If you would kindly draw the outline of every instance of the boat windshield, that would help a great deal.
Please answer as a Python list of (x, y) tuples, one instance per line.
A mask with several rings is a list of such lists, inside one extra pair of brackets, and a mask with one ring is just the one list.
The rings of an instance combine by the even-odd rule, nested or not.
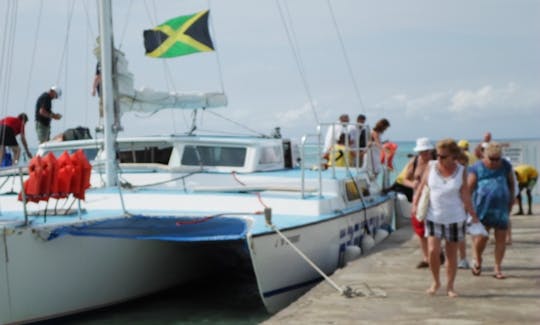
[(187, 166), (214, 166), (237, 167), (243, 167), (246, 155), (246, 148), (242, 147), (205, 146), (185, 145), (183, 153), (181, 163)]

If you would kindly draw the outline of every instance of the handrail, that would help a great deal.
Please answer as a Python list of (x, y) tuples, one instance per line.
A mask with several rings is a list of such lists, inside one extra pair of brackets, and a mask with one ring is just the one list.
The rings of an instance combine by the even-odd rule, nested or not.
[[(301, 146), (300, 150), (301, 158), (300, 164), (301, 170), (301, 196), (304, 200), (306, 189), (305, 191), (306, 145), (311, 144), (308, 140), (316, 137), (317, 141), (316, 145), (317, 147), (316, 153), (317, 157), (318, 185), (319, 185), (318, 196), (322, 198), (322, 171), (325, 169), (322, 158), (324, 153), (323, 148), (324, 145), (321, 140), (321, 130), (323, 126), (327, 126), (331, 128), (331, 143), (335, 143), (335, 127), (340, 126), (351, 125), (359, 128), (360, 125), (356, 123), (337, 123), (320, 123), (316, 128), (316, 133), (312, 134), (305, 134), (301, 139)], [(356, 157), (354, 161), (354, 166), (350, 166), (350, 161), (346, 158), (346, 166), (347, 172), (350, 172), (351, 167), (354, 167), (356, 176), (361, 170), (359, 155), (367, 150), (367, 146), (362, 147), (352, 146), (348, 137), (345, 138), (345, 149), (346, 153), (354, 152)], [(364, 125), (358, 130), (366, 129), (366, 144), (368, 143), (367, 139), (371, 130), (368, 125)], [(332, 178), (336, 178), (335, 161), (330, 162), (332, 173)], [(329, 150), (336, 150), (332, 146)], [(335, 155), (331, 155), (332, 159), (334, 159)]]

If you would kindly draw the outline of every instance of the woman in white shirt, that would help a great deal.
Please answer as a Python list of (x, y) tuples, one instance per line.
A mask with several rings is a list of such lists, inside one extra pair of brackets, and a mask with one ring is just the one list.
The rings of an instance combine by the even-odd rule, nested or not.
[(458, 296), (454, 288), (454, 283), (457, 270), (457, 256), (458, 244), (465, 238), (467, 213), (471, 215), (474, 223), (479, 222), (472, 206), (471, 198), (466, 180), (466, 168), (455, 160), (461, 152), (454, 139), (445, 139), (438, 142), (436, 147), (438, 160), (430, 162), (423, 175), (419, 188), (415, 193), (413, 201), (413, 214), (415, 214), (420, 196), (425, 184), (430, 188), (429, 206), (425, 222), (425, 234), (428, 240), (428, 248), (429, 264), (433, 279), (433, 283), (426, 291), (429, 295), (434, 295), (440, 287), (440, 260), (441, 240), (445, 238), (445, 251), (447, 259), (446, 271), (447, 275), (447, 294), (450, 298)]

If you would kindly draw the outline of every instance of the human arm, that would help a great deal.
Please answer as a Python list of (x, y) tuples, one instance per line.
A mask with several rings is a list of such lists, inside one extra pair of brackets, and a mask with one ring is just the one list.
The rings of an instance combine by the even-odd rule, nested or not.
[(509, 207), (509, 211), (511, 211), (517, 194), (516, 191), (517, 186), (516, 185), (516, 178), (514, 172), (514, 170), (510, 164), (509, 172), (507, 174), (507, 181), (510, 194)]
[(420, 181), (419, 186), (414, 189), (413, 202), (412, 200), (411, 212), (412, 216), (417, 214), (418, 203), (421, 196), (424, 188), (428, 181), (429, 171), (429, 165), (425, 168)]
[(49, 111), (43, 107), (42, 106), (39, 110), (39, 114), (44, 117), (53, 119), (57, 120), (61, 119), (62, 115), (57, 113), (53, 113), (52, 111)]
[(92, 89), (92, 96), (95, 96), (98, 88), (101, 82), (101, 76), (100, 74), (96, 74), (94, 78)]
[(414, 172), (413, 167), (414, 163), (413, 162), (415, 158), (411, 158), (405, 167), (406, 169), (405, 176), (403, 180), (402, 185), (409, 187), (413, 189), (415, 188), (416, 182), (414, 179)]
[(479, 222), (477, 215), (472, 203), (471, 192), (471, 187), (469, 183), (471, 176), (475, 179), (470, 181), (476, 184), (476, 175), (473, 173), (467, 174), (467, 169), (465, 166), (463, 174), (463, 180), (462, 185), (460, 189), (460, 193), (461, 199), (464, 205), (465, 212), (469, 214), (472, 219), (472, 223), (476, 223)]
[(32, 154), (29, 149), (28, 146), (26, 138), (24, 133), (21, 133), (21, 141), (25, 150), (26, 154), (29, 159), (32, 158)]

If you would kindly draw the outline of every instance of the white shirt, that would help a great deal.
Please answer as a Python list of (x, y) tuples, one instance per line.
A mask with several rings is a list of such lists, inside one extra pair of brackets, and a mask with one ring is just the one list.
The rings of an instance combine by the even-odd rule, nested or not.
[(430, 189), (430, 200), (426, 219), (439, 224), (449, 224), (463, 222), (468, 218), (461, 198), (460, 190), (463, 183), (463, 178), (464, 166), (458, 164), (455, 172), (450, 177), (444, 177), (440, 175), (436, 167), (438, 161), (429, 161), (429, 167), (428, 185)]
[(324, 146), (324, 152), (328, 152), (334, 143), (335, 144), (339, 139), (341, 133), (349, 134), (349, 145), (351, 148), (353, 144), (357, 142), (356, 139), (358, 136), (358, 128), (354, 125), (342, 124), (340, 121), (334, 124), (329, 126), (325, 137)]

